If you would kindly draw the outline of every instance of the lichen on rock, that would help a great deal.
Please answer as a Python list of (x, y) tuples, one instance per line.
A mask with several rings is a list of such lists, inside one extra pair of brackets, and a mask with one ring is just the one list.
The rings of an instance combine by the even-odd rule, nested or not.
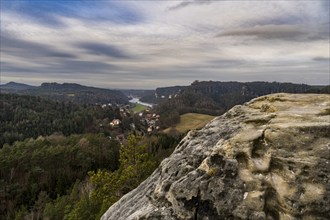
[(223, 115), (213, 120), (201, 130), (188, 133), (170, 157), (164, 160), (154, 173), (137, 188), (126, 195), (116, 203), (103, 215), (102, 220), (157, 219), (309, 219), (330, 219), (330, 193), (329, 176), (330, 160), (329, 156), (330, 144), (330, 117), (329, 113), (330, 95), (294, 94), (274, 94), (255, 99), (241, 106), (236, 106)]

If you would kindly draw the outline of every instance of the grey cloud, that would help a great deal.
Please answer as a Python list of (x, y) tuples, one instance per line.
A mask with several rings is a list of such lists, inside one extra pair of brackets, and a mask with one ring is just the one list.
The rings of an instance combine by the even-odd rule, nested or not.
[(193, 0), (191, 1), (184, 1), (180, 3), (168, 8), (169, 11), (174, 10), (175, 10), (187, 7), (187, 6), (194, 5), (208, 4), (212, 2), (211, 0)]
[(40, 57), (46, 57), (67, 58), (77, 58), (75, 57), (77, 56), (72, 53), (63, 52), (53, 47), (47, 45), (26, 41), (20, 39), (14, 38), (16, 37), (6, 35), (2, 33), (1, 36), (1, 52), (8, 54), (9, 54), (20, 57), (27, 57), (31, 58)]
[(115, 46), (106, 44), (95, 43), (91, 42), (87, 42), (85, 43), (78, 43), (77, 46), (86, 50), (90, 53), (96, 55), (103, 55), (114, 58), (123, 59), (128, 59), (133, 57), (127, 54), (127, 53), (120, 49)]
[(50, 51), (44, 54), (49, 57), (65, 58), (76, 58), (76, 56), (72, 54), (63, 52), (54, 51)]
[[(75, 75), (83, 73), (89, 74), (100, 73), (108, 73), (118, 68), (117, 66), (104, 62), (93, 61), (84, 59), (78, 60), (78, 56), (74, 55), (74, 51), (71, 53), (64, 52), (51, 46), (40, 44), (19, 39), (2, 33), (1, 38), (1, 55), (9, 55), (13, 56), (15, 60), (9, 60), (13, 58), (6, 57), (6, 62), (1, 61), (1, 73), (31, 73), (50, 74), (54, 73), (61, 74), (70, 74)], [(37, 58), (43, 58), (42, 64), (39, 68), (21, 65), (16, 62), (22, 59), (26, 59), (36, 63), (40, 62)], [(110, 53), (114, 56), (120, 58), (129, 57), (114, 48), (112, 51), (106, 50), (107, 52), (103, 49), (102, 53)], [(96, 50), (98, 47), (92, 47)]]
[(236, 60), (234, 59), (216, 59), (218, 60), (213, 60), (207, 61), (209, 62), (205, 64), (208, 66), (213, 66), (218, 68), (221, 67), (230, 67), (240, 65), (242, 65), (246, 63), (246, 61), (239, 59), (241, 60), (237, 59)]
[(49, 69), (48, 71), (52, 72), (71, 73), (74, 75), (78, 75), (81, 73), (91, 73), (89, 74), (98, 73), (109, 73), (115, 69), (118, 68), (114, 65), (102, 62), (95, 61), (75, 60), (66, 60), (56, 65), (49, 65)]
[(244, 64), (233, 67), (230, 66), (224, 67), (220, 64), (224, 62), (214, 60), (206, 63), (212, 62), (219, 63), (220, 68), (211, 68), (205, 63), (183, 66), (175, 66), (159, 69), (121, 69), (121, 67), (112, 66), (105, 63), (82, 61), (73, 62), (69, 61), (59, 66), (51, 66), (48, 68), (37, 69), (37, 72), (29, 71), (14, 72), (18, 69), (7, 68), (7, 71), (2, 76), (3, 80), (7, 80), (11, 77), (23, 78), (27, 80), (34, 79), (39, 82), (52, 80), (53, 81), (75, 82), (89, 85), (90, 84), (96, 86), (101, 85), (108, 88), (151, 88), (174, 85), (182, 85), (189, 84), (195, 80), (243, 81), (254, 81), (258, 80), (271, 81), (280, 81), (282, 82), (289, 81), (297, 83), (318, 84), (323, 84), (328, 81), (329, 64), (321, 62), (321, 64), (314, 61), (305, 62), (298, 62), (294, 64), (290, 62), (279, 62), (263, 63), (251, 61), (236, 61)]
[(4, 62), (1, 62), (1, 71), (8, 73), (40, 73), (45, 75), (54, 73), (57, 74), (68, 74), (72, 76), (77, 75), (84, 73), (88, 74), (101, 73), (111, 74), (111, 71), (118, 69), (117, 66), (110, 64), (101, 62), (91, 61), (87, 61), (79, 60), (81, 61), (71, 60), (64, 60), (56, 64), (50, 63), (44, 63), (44, 67), (37, 67), (39, 68), (32, 67), (20, 66), (13, 62), (8, 61)]
[(330, 62), (330, 58), (328, 57), (314, 57), (313, 60), (315, 61), (319, 61), (324, 62), (322, 61), (329, 62)]
[(31, 73), (35, 73), (39, 70), (34, 69), (36, 68), (31, 68), (23, 66), (19, 66), (15, 64), (14, 63), (1, 61), (0, 63), (0, 67), (1, 73)]
[(277, 39), (285, 40), (304, 41), (314, 40), (329, 39), (329, 22), (328, 24), (316, 25), (312, 27), (308, 26), (294, 25), (271, 25), (257, 26), (249, 28), (244, 28), (226, 31), (217, 35), (217, 37), (234, 36), (254, 36), (261, 39), (270, 39), (268, 40)]
[(323, 9), (325, 13), (324, 12), (325, 18), (326, 16), (329, 20), (330, 3), (330, 1), (326, 0), (322, 0), (324, 1), (321, 1), (322, 5), (322, 9)]

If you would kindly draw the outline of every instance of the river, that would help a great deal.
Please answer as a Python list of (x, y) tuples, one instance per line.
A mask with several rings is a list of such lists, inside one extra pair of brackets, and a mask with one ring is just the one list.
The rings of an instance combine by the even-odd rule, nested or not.
[(153, 104), (141, 102), (139, 99), (140, 98), (131, 98), (133, 99), (129, 100), (129, 102), (134, 103), (140, 104), (145, 106), (152, 107), (153, 105)]

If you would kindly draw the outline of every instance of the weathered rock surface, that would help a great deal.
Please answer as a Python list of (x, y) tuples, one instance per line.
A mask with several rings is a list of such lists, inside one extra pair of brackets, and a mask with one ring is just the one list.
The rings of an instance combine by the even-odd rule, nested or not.
[(102, 220), (157, 219), (276, 219), (330, 219), (330, 191), (329, 174), (330, 162), (329, 158), (330, 140), (330, 95), (290, 94), (275, 94), (255, 99), (242, 106), (236, 106), (225, 114), (213, 120), (201, 130), (189, 132), (170, 157), (164, 160), (156, 171), (136, 189), (126, 195), (116, 203), (103, 215)]

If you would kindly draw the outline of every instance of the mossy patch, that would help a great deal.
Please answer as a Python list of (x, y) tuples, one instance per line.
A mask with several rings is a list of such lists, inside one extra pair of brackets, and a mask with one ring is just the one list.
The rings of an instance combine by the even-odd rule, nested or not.
[(209, 168), (209, 170), (207, 171), (207, 175), (211, 176), (215, 176), (217, 172), (217, 168), (213, 167)]
[(275, 106), (268, 104), (263, 104), (260, 109), (261, 112), (276, 112), (277, 108), (276, 110)]

